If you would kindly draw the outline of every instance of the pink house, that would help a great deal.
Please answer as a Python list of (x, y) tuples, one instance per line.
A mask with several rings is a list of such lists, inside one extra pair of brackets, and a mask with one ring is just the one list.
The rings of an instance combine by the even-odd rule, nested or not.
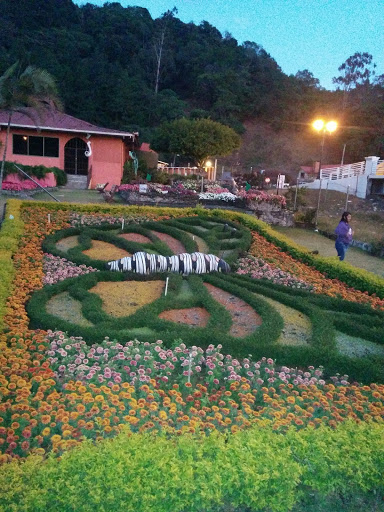
[[(120, 185), (125, 161), (129, 159), (129, 152), (138, 148), (138, 132), (133, 133), (99, 127), (51, 108), (45, 110), (39, 117), (33, 109), (25, 109), (25, 113), (13, 113), (11, 123), (11, 128), (6, 158), (9, 161), (26, 165), (43, 165), (47, 167), (57, 167), (65, 171), (68, 177), (68, 185), (77, 188), (95, 188), (96, 184), (109, 182), (108, 189), (113, 185)], [(0, 159), (3, 154), (9, 113), (5, 111), (0, 111)]]

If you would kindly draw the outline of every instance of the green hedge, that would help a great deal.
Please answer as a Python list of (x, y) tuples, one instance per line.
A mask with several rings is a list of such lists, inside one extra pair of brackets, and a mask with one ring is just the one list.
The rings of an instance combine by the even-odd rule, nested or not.
[[(67, 176), (65, 172), (57, 167), (47, 167), (42, 165), (34, 166), (25, 165), (17, 163), (17, 166), (33, 178), (44, 179), (46, 175), (50, 173), (54, 173), (56, 180), (56, 185), (59, 186), (65, 185), (67, 182)], [(28, 179), (26, 176), (18, 171), (13, 162), (6, 162), (5, 165), (4, 176), (11, 174), (17, 174), (22, 181)]]
[(57, 458), (52, 456), (43, 461), (39, 456), (31, 456), (23, 463), (15, 461), (3, 466), (0, 475), (0, 511), (5, 512), (94, 512), (149, 512), (193, 512), (242, 511), (287, 512), (293, 510), (315, 510), (310, 506), (316, 501), (324, 505), (330, 498), (339, 503), (341, 509), (347, 503), (353, 504), (356, 499), (375, 494), (382, 502), (384, 462), (384, 426), (377, 424), (356, 424), (347, 422), (332, 430), (324, 426), (317, 429), (289, 430), (286, 435), (277, 434), (269, 428), (253, 428), (233, 435), (213, 433), (209, 436), (183, 435), (171, 438), (161, 435), (123, 433), (114, 439), (95, 443), (87, 442)]
[(19, 246), (20, 240), (24, 232), (24, 224), (20, 217), (21, 202), (16, 200), (9, 200), (7, 203), (6, 214), (0, 230), (0, 331), (4, 330), (4, 316), (6, 312), (6, 302), (11, 293), (15, 270), (12, 259)]
[[(217, 281), (214, 276), (206, 275), (202, 276), (192, 275), (184, 280), (189, 284), (191, 293), (184, 299), (181, 294), (182, 277), (177, 274), (170, 274), (168, 294), (141, 308), (135, 313), (129, 316), (116, 318), (108, 315), (102, 310), (102, 302), (99, 296), (88, 291), (100, 281), (114, 281), (135, 280), (139, 281), (166, 280), (166, 273), (145, 275), (102, 271), (62, 281), (34, 292), (27, 304), (27, 310), (31, 323), (31, 328), (59, 330), (65, 331), (75, 336), (80, 336), (90, 343), (103, 340), (106, 336), (123, 342), (137, 329), (146, 329), (140, 337), (141, 341), (154, 341), (161, 336), (168, 345), (181, 337), (187, 345), (197, 344), (205, 348), (211, 343), (220, 344), (230, 353), (246, 356), (256, 346), (266, 351), (269, 345), (277, 339), (283, 326), (282, 318), (269, 304), (244, 289), (230, 283), (226, 285), (225, 281)], [(263, 324), (250, 335), (240, 339), (232, 337), (228, 332), (231, 325), (231, 317), (224, 307), (214, 300), (203, 285), (203, 280), (220, 286), (243, 299), (256, 309), (263, 319)], [(68, 292), (73, 299), (81, 302), (83, 316), (94, 325), (90, 327), (84, 327), (62, 319), (47, 312), (46, 306), (49, 300), (62, 292)], [(160, 319), (159, 314), (166, 310), (202, 307), (211, 315), (206, 328), (199, 327), (191, 328), (190, 326)]]

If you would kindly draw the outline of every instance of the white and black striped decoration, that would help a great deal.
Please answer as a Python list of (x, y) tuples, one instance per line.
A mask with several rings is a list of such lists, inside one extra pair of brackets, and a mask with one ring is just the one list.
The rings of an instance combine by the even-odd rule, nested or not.
[(206, 254), (198, 252), (190, 253), (183, 253), (169, 257), (165, 257), (160, 255), (149, 254), (145, 252), (135, 252), (132, 256), (109, 262), (106, 265), (108, 269), (112, 271), (129, 272), (131, 271), (140, 274), (147, 274), (157, 272), (174, 272), (182, 274), (200, 274), (214, 272), (221, 272), (226, 273), (230, 272), (230, 266), (222, 259), (212, 254)]

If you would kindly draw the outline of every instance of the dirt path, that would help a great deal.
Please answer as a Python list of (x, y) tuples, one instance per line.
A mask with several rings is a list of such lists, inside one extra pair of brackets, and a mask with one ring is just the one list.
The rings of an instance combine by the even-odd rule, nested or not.
[[(289, 228), (274, 226), (274, 229), (279, 232), (290, 238), (296, 243), (312, 251), (319, 250), (319, 255), (328, 258), (336, 258), (336, 252), (333, 241), (325, 237), (314, 231), (295, 228)], [(345, 261), (352, 265), (369, 271), (384, 278), (384, 259), (375, 257), (360, 249), (352, 247), (348, 249)]]

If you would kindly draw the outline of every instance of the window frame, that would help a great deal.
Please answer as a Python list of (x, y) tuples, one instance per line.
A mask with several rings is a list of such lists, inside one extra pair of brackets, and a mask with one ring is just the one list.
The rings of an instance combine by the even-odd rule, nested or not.
[[(59, 137), (27, 135), (13, 133), (12, 142), (12, 150), (14, 155), (22, 155), (35, 157), (38, 156), (46, 158), (59, 158), (60, 154), (60, 141)], [(36, 139), (42, 139), (42, 154), (31, 154), (30, 149), (30, 139)], [(46, 155), (46, 139), (51, 139), (51, 142), (56, 139), (57, 143), (57, 155)], [(26, 142), (26, 152), (15, 152), (15, 137), (19, 138)], [(22, 141), (16, 142), (21, 147), (23, 143)], [(26, 136), (27, 140), (24, 140)], [(53, 153), (53, 151), (50, 152)]]

